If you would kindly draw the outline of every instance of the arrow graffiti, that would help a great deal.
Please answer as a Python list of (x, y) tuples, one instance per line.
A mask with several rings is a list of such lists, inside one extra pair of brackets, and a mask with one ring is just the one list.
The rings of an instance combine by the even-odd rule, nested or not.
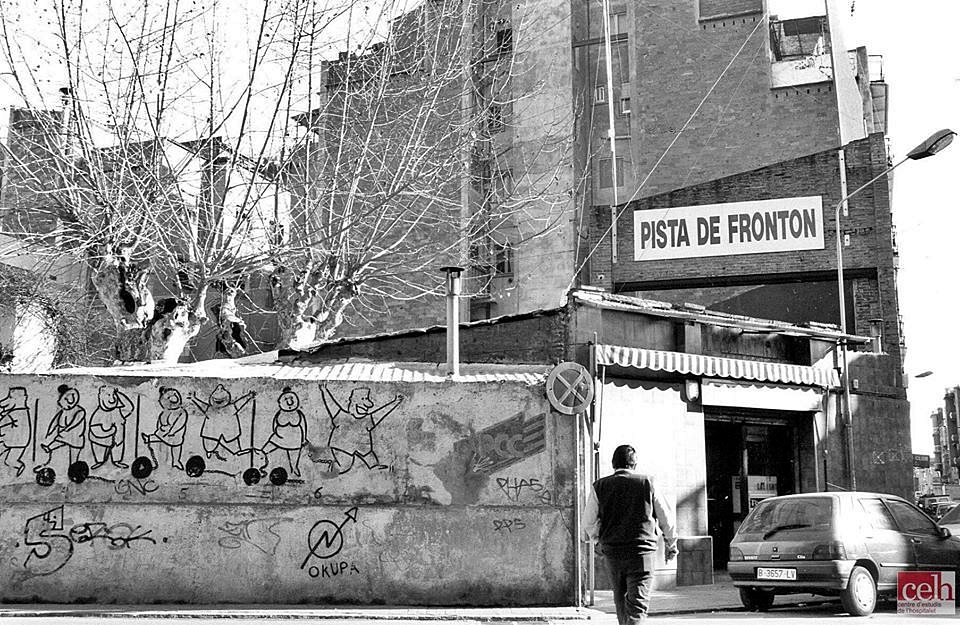
[(321, 559), (329, 559), (339, 554), (343, 547), (343, 528), (349, 521), (356, 522), (358, 507), (353, 507), (344, 513), (344, 520), (338, 524), (326, 518), (315, 523), (309, 532), (307, 541), (308, 553), (299, 568), (305, 569), (313, 558)]

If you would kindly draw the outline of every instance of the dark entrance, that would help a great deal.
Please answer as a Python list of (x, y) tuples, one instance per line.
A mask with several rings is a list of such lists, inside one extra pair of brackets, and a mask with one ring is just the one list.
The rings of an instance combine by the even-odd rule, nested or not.
[(796, 430), (791, 421), (786, 418), (717, 414), (706, 414), (705, 430), (708, 530), (713, 539), (714, 569), (726, 569), (729, 542), (746, 515), (762, 498), (796, 492), (797, 468)]

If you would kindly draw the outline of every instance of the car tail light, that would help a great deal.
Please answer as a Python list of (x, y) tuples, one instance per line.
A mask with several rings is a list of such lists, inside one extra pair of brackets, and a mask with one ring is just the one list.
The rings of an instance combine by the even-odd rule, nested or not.
[(826, 544), (819, 545), (814, 549), (812, 559), (815, 560), (846, 560), (846, 552), (843, 543), (838, 541), (834, 541)]
[(744, 561), (744, 556), (742, 552), (739, 548), (733, 547), (731, 546), (729, 550), (729, 561)]

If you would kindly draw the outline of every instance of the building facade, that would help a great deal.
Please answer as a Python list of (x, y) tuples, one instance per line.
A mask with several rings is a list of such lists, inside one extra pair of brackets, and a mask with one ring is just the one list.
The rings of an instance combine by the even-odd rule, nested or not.
[[(585, 448), (584, 483), (611, 472), (610, 457), (617, 444), (631, 443), (640, 451), (641, 470), (651, 474), (676, 508), (681, 552), (678, 564), (658, 563), (658, 586), (712, 583), (714, 569), (726, 567), (727, 546), (739, 524), (757, 501), (768, 496), (851, 488), (855, 476), (857, 489), (913, 496), (913, 459), (909, 444), (909, 416), (893, 357), (869, 351), (856, 351), (850, 361), (852, 429), (845, 427), (838, 412), (837, 341), (842, 338), (867, 350), (875, 341), (869, 337), (841, 335), (830, 326), (802, 325), (710, 311), (693, 304), (679, 305), (590, 290), (574, 291), (565, 307), (465, 324), (460, 327), (460, 355), (467, 362), (546, 364), (567, 361), (579, 362), (591, 372), (596, 389), (594, 404), (583, 422), (589, 445)], [(446, 334), (441, 326), (330, 342), (302, 352), (281, 352), (281, 359), (300, 364), (324, 364), (348, 359), (444, 361)]]
[[(827, 1), (696, 0), (668, 3), (645, 0), (635, 3), (611, 2), (606, 16), (599, 1), (565, 5), (542, 1), (498, 5), (477, 19), (475, 42), (510, 40), (504, 51), (526, 68), (505, 78), (509, 93), (529, 95), (500, 110), (480, 97), (468, 101), (478, 120), (487, 115), (495, 119), (472, 145), (471, 175), (475, 181), (493, 172), (510, 172), (506, 185), (494, 175), (480, 185), (523, 196), (518, 184), (538, 177), (521, 175), (523, 164), (543, 159), (540, 174), (555, 166), (554, 158), (567, 159), (573, 168), (557, 168), (556, 183), (570, 192), (569, 204), (554, 197), (542, 205), (552, 207), (528, 219), (520, 212), (507, 229), (551, 225), (541, 236), (504, 238), (483, 258), (463, 254), (457, 262), (471, 266), (465, 296), (470, 297), (469, 318), (479, 319), (552, 307), (570, 287), (585, 285), (767, 318), (839, 324), (832, 210), (843, 193), (851, 191), (886, 167), (887, 91), (880, 60), (862, 48), (848, 49), (838, 24), (839, 2)], [(637, 211), (819, 195), (817, 241), (805, 247), (730, 252), (721, 263), (709, 255), (634, 259), (630, 224)], [(885, 178), (857, 197), (842, 216), (847, 327), (852, 333), (882, 336), (883, 350), (902, 359), (902, 337), (896, 288), (897, 251), (891, 216), (889, 181)], [(439, 321), (438, 293), (419, 302), (403, 302), (388, 313), (346, 330), (346, 335), (398, 329)], [(453, 197), (468, 215), (483, 209), (483, 192)], [(569, 148), (541, 150), (547, 132), (569, 137)], [(482, 66), (485, 44), (476, 43), (473, 57)], [(610, 65), (607, 77), (605, 20), (609, 29)], [(467, 84), (483, 86), (482, 76), (474, 72)], [(609, 139), (612, 122), (616, 156)]]
[(931, 416), (931, 423), (933, 431), (934, 453), (932, 460), (932, 467), (939, 471), (944, 484), (960, 484), (960, 427), (958, 420), (958, 406), (960, 406), (960, 386), (946, 389), (944, 396), (944, 408), (938, 408)]
[[(593, 269), (597, 283), (615, 292), (681, 303), (692, 302), (714, 310), (791, 321), (836, 324), (840, 321), (837, 264), (837, 237), (841, 236), (846, 326), (853, 333), (877, 337), (883, 350), (902, 364), (904, 345), (898, 305), (897, 276), (898, 259), (890, 203), (890, 187), (887, 183), (874, 184), (851, 200), (837, 232), (833, 211), (842, 198), (837, 151), (829, 150), (630, 202), (618, 214), (617, 260), (613, 261), (610, 235), (592, 241), (597, 252)], [(850, 191), (881, 174), (889, 166), (883, 135), (875, 134), (847, 145), (844, 158)], [(596, 208), (593, 220), (598, 234), (611, 232), (609, 210)]]

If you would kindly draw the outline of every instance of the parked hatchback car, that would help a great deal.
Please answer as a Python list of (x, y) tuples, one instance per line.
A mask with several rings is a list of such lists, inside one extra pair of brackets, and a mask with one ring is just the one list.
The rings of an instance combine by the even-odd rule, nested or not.
[(914, 505), (897, 496), (863, 492), (831, 492), (782, 496), (762, 500), (746, 518), (731, 542), (728, 571), (747, 609), (767, 610), (777, 594), (811, 593), (822, 595), (839, 595), (846, 612), (860, 616), (870, 614), (874, 609), (878, 593), (896, 592), (897, 572), (907, 570), (960, 571), (960, 539), (938, 525)]
[(943, 514), (939, 521), (939, 525), (951, 531), (955, 535), (960, 536), (960, 504), (955, 504), (952, 508)]

